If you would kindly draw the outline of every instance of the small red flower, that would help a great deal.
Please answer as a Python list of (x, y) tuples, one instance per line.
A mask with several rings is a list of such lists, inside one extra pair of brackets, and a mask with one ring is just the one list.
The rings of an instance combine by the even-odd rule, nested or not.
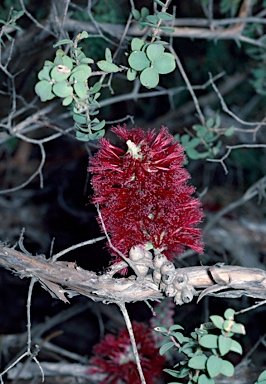
[[(138, 384), (141, 382), (139, 376), (129, 336), (127, 329), (122, 329), (116, 337), (108, 333), (100, 343), (94, 346), (93, 351), (95, 357), (91, 358), (90, 362), (94, 368), (90, 368), (88, 373), (92, 374), (99, 373), (103, 373), (107, 375), (100, 384), (114, 384), (122, 382), (126, 384)], [(147, 384), (151, 384), (155, 383), (155, 379), (159, 377), (162, 373), (165, 361), (164, 357), (159, 355), (158, 350), (155, 345), (152, 333), (150, 329), (141, 323), (134, 322), (133, 325), (133, 329), (143, 372)]]
[[(200, 201), (193, 197), (194, 187), (186, 184), (190, 176), (183, 164), (185, 159), (182, 146), (169, 133), (166, 127), (162, 127), (158, 134), (153, 130), (144, 131), (140, 128), (127, 129), (125, 125), (112, 128), (112, 131), (123, 141), (123, 148), (116, 147), (104, 138), (100, 140), (100, 149), (92, 160), (89, 170), (93, 173), (92, 184), (95, 193), (92, 202), (99, 204), (106, 229), (110, 236), (112, 243), (118, 250), (127, 255), (132, 246), (138, 245), (159, 251), (171, 259), (181, 253), (186, 246), (191, 248), (197, 252), (202, 253), (203, 249), (200, 229), (194, 227), (202, 220), (202, 211)], [(115, 255), (119, 261), (119, 256)]]

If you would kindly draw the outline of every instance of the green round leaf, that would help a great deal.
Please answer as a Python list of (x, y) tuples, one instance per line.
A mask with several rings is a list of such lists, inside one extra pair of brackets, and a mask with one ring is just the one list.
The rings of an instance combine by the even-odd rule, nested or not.
[(228, 128), (224, 133), (224, 135), (228, 137), (233, 135), (235, 131), (235, 127), (231, 126), (233, 127)]
[(217, 348), (218, 342), (218, 336), (214, 335), (205, 335), (201, 337), (199, 341), (199, 344), (203, 347), (211, 349), (213, 348)]
[(110, 49), (108, 48), (106, 48), (105, 51), (105, 58), (107, 62), (112, 63), (112, 54)]
[(70, 105), (73, 100), (73, 97), (71, 96), (66, 97), (62, 102), (62, 105), (65, 106), (66, 106)]
[(169, 332), (171, 332), (175, 330), (183, 330), (185, 329), (181, 326), (177, 324), (174, 325), (169, 328)]
[(174, 16), (166, 12), (158, 12), (157, 14), (158, 18), (159, 18), (164, 21), (172, 21), (174, 18)]
[(200, 143), (201, 142), (199, 138), (188, 136), (190, 135), (185, 134), (181, 136), (181, 141), (183, 146), (187, 148), (186, 149), (190, 148), (194, 148), (198, 146)]
[(225, 320), (223, 325), (223, 329), (227, 332), (232, 332), (232, 328), (235, 323), (233, 320)]
[(213, 156), (219, 155), (218, 154), (220, 151), (221, 145), (222, 147), (222, 143), (220, 140), (212, 149)]
[(235, 310), (234, 310), (230, 308), (228, 308), (224, 313), (224, 315), (225, 319), (229, 320), (233, 320), (234, 318)]
[(44, 66), (50, 66), (50, 68), (54, 67), (54, 63), (52, 61), (46, 60), (45, 59)]
[(145, 68), (141, 73), (140, 77), (140, 81), (142, 85), (149, 89), (157, 86), (159, 82), (159, 77), (158, 73), (155, 69), (151, 68)]
[(234, 367), (232, 363), (226, 360), (222, 360), (222, 366), (220, 372), (222, 374), (228, 377), (230, 377), (234, 375)]
[(44, 66), (42, 70), (40, 71), (39, 71), (38, 75), (38, 79), (41, 80), (48, 80), (49, 82), (50, 78), (50, 71), (52, 67), (53, 66)]
[(157, 60), (161, 57), (164, 52), (164, 48), (163, 45), (155, 44), (151, 44), (147, 47), (146, 52), (147, 56), (149, 59), (149, 60), (153, 62), (153, 61)]
[(162, 346), (159, 351), (159, 354), (162, 355), (165, 353), (171, 348), (175, 345), (174, 342), (168, 342)]
[(73, 87), (74, 87), (75, 92), (80, 99), (85, 99), (87, 95), (87, 90), (86, 86), (84, 82), (79, 82), (79, 81), (75, 83), (74, 83)]
[(188, 362), (188, 367), (193, 368), (191, 369), (195, 369), (204, 370), (206, 368), (206, 364), (207, 358), (205, 355), (200, 355), (196, 356), (193, 356)]
[(51, 78), (52, 78), (57, 82), (63, 82), (61, 81), (67, 80), (70, 75), (71, 71), (68, 67), (62, 64), (63, 65), (58, 65), (51, 70)]
[(62, 57), (63, 63), (65, 66), (71, 70), (72, 70), (73, 66), (73, 60), (68, 56), (66, 55)]
[(90, 89), (90, 93), (92, 94), (96, 94), (101, 89), (102, 83), (99, 81), (95, 83)]
[(148, 15), (146, 18), (146, 19), (149, 23), (154, 24), (156, 25), (159, 20), (158, 20), (157, 16), (153, 15)]
[[(176, 371), (172, 369), (167, 369), (167, 368), (163, 370), (163, 371), (176, 378), (182, 378), (187, 376), (189, 372), (189, 370), (182, 369), (182, 373), (180, 369), (180, 371)], [(179, 382), (174, 382), (177, 384), (179, 384)], [(170, 382), (169, 384), (171, 384)]]
[(162, 7), (165, 7), (165, 5), (162, 1), (158, 0), (153, 0)]
[(85, 115), (81, 115), (81, 114), (74, 113), (73, 116), (74, 121), (78, 123), (79, 124), (87, 124), (87, 119)]
[(90, 76), (92, 71), (90, 67), (87, 65), (85, 65), (81, 64), (73, 69), (69, 80), (72, 81), (77, 80), (75, 81), (81, 82), (85, 82)]
[(167, 74), (171, 72), (176, 68), (176, 64), (174, 56), (170, 53), (166, 52), (167, 53), (163, 53), (159, 59), (154, 62), (154, 69), (156, 69), (157, 70), (159, 74)]
[(136, 79), (137, 75), (137, 71), (133, 70), (135, 69), (129, 68), (127, 71), (127, 79), (130, 81), (134, 81)]
[(261, 383), (262, 380), (266, 380), (266, 370), (265, 370), (259, 375), (258, 379), (258, 383)]
[(223, 356), (228, 353), (231, 349), (232, 343), (232, 339), (227, 337), (225, 337), (222, 335), (220, 335), (218, 339), (218, 345), (221, 356)]
[(237, 353), (241, 355), (243, 354), (243, 350), (241, 344), (235, 340), (232, 340), (232, 342), (230, 350), (233, 352)]
[(55, 97), (53, 93), (52, 92), (52, 85), (49, 81), (43, 80), (41, 81), (36, 83), (35, 87), (35, 91), (36, 93), (40, 98), (42, 102), (53, 99)]
[(206, 122), (206, 127), (208, 128), (212, 128), (214, 125), (214, 118), (213, 117), (209, 117)]
[(59, 41), (53, 45), (53, 48), (57, 48), (55, 47), (66, 44), (71, 44), (73, 43), (72, 40), (68, 39), (63, 39)]
[(91, 140), (98, 140), (104, 136), (105, 135), (105, 131), (104, 129), (99, 131), (98, 131), (94, 133), (92, 133), (88, 135), (90, 141)]
[(103, 71), (109, 73), (115, 73), (119, 71), (119, 67), (116, 65), (105, 60), (101, 60), (97, 62), (97, 66)]
[(231, 332), (239, 334), (241, 334), (245, 335), (246, 333), (244, 325), (240, 323), (234, 323), (231, 329)]
[(78, 140), (86, 142), (89, 141), (89, 134), (84, 133), (79, 131), (76, 131), (76, 137)]
[(56, 56), (54, 60), (54, 64), (57, 65), (64, 65), (62, 57), (65, 55), (64, 51), (60, 49), (59, 48), (56, 52)]
[(87, 31), (83, 31), (76, 37), (80, 40), (90, 37), (89, 36), (89, 35)]
[(149, 14), (149, 9), (146, 7), (142, 7), (141, 10), (141, 16), (142, 18), (146, 18)]
[(91, 129), (95, 131), (98, 131), (102, 129), (105, 125), (105, 120), (102, 120), (100, 123), (98, 119), (94, 119), (97, 121), (97, 124), (91, 126)]
[(138, 38), (133, 38), (131, 42), (131, 50), (133, 51), (137, 51), (141, 50), (142, 46), (143, 48), (144, 42), (144, 41)]
[(94, 60), (90, 58), (85, 57), (81, 59), (80, 62), (80, 63), (85, 64), (93, 64), (94, 62)]
[(220, 374), (222, 368), (223, 362), (224, 361), (220, 358), (213, 355), (212, 355), (208, 358), (206, 366), (209, 376), (212, 378)]
[(131, 53), (128, 59), (129, 64), (131, 68), (137, 71), (141, 71), (148, 67), (149, 67), (150, 63), (144, 51), (135, 51)]
[(198, 380), (198, 384), (215, 384), (215, 382), (212, 378), (208, 378), (205, 374), (203, 374), (199, 376)]
[(68, 86), (66, 82), (64, 81), (60, 82), (59, 82), (53, 85), (52, 89), (54, 94), (59, 97), (63, 97), (64, 98), (70, 96), (73, 92), (73, 88), (72, 86)]
[(194, 131), (195, 130), (198, 137), (205, 137), (208, 133), (209, 131), (205, 126), (197, 124), (194, 124), (193, 127)]
[(193, 160), (204, 159), (208, 157), (209, 157), (209, 152), (199, 152), (194, 148), (186, 148), (186, 153), (189, 158)]
[(132, 12), (133, 17), (137, 20), (139, 20), (141, 16), (139, 11), (137, 9), (133, 9)]

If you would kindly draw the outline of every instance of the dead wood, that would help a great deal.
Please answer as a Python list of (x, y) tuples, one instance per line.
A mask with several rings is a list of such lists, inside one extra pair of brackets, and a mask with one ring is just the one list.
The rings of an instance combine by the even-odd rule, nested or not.
[[(158, 284), (153, 281), (152, 275), (148, 275), (140, 278), (133, 276), (126, 278), (121, 277), (116, 278), (108, 272), (102, 275), (98, 275), (94, 272), (85, 270), (72, 263), (47, 259), (43, 255), (33, 256), (2, 245), (0, 248), (0, 265), (9, 270), (13, 271), (21, 278), (27, 277), (36, 279), (53, 297), (58, 298), (64, 302), (68, 302), (67, 296), (71, 297), (77, 295), (82, 295), (90, 298), (95, 301), (101, 301), (104, 303), (121, 303), (151, 300), (158, 300), (163, 299), (164, 295), (162, 287), (162, 283)], [(240, 297), (243, 295), (261, 299), (266, 299), (266, 271), (256, 268), (248, 268), (236, 266), (228, 266), (221, 264), (217, 264), (213, 266), (205, 266), (189, 267), (176, 269), (175, 274), (176, 279), (186, 281), (186, 286), (191, 286), (196, 290), (193, 295), (198, 295), (200, 299), (206, 295), (213, 295), (221, 297), (232, 298)], [(185, 300), (182, 302), (189, 302)]]

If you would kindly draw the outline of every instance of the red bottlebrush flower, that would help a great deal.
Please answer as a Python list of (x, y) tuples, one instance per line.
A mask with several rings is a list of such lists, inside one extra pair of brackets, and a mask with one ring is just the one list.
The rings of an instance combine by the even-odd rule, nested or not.
[[(124, 148), (118, 148), (104, 138), (100, 140), (100, 149), (92, 160), (89, 170), (93, 173), (92, 184), (95, 193), (92, 202), (99, 204), (104, 224), (114, 246), (126, 256), (132, 246), (138, 245), (164, 253), (170, 260), (182, 252), (186, 246), (202, 254), (203, 247), (200, 229), (194, 227), (202, 220), (202, 211), (200, 201), (193, 197), (194, 187), (186, 184), (190, 176), (183, 165), (185, 157), (183, 151), (183, 147), (177, 143), (166, 127), (162, 127), (158, 134), (153, 130), (144, 131), (140, 128), (127, 129), (125, 125), (111, 128), (113, 132), (123, 141)], [(119, 261), (119, 256), (115, 255)]]
[[(103, 373), (107, 375), (100, 384), (114, 384), (122, 382), (126, 384), (138, 384), (141, 382), (139, 376), (129, 336), (127, 329), (121, 329), (117, 337), (108, 333), (103, 340), (98, 344), (94, 346), (93, 351), (95, 357), (91, 358), (90, 362), (94, 368), (90, 368), (88, 373), (92, 374), (99, 373)], [(161, 375), (164, 367), (165, 361), (164, 357), (159, 355), (158, 350), (155, 345), (152, 333), (150, 329), (141, 323), (133, 322), (133, 329), (143, 372), (147, 384), (153, 384), (157, 378)]]

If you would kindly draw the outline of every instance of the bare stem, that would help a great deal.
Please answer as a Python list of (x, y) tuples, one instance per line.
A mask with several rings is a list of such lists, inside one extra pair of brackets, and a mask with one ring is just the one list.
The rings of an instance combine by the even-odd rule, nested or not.
[(102, 225), (102, 228), (105, 234), (109, 244), (110, 248), (114, 250), (132, 269), (135, 272), (136, 276), (141, 277), (140, 273), (139, 272), (135, 267), (135, 266), (129, 258), (127, 257), (113, 245), (109, 236), (106, 229), (100, 209), (98, 204), (96, 204), (97, 211)]
[(125, 304), (126, 303), (117, 303), (123, 315), (129, 334), (133, 350), (133, 352), (135, 357), (138, 370), (141, 381), (141, 384), (146, 384), (146, 382), (141, 365), (140, 358), (138, 352), (134, 334), (131, 321), (128, 314)]

